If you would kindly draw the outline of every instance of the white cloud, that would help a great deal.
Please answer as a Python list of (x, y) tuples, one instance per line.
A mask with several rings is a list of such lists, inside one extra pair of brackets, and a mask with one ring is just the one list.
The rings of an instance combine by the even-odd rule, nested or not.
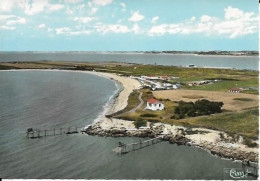
[(136, 34), (142, 33), (141, 32), (141, 30), (138, 24), (136, 23), (135, 23), (132, 29), (132, 31)]
[(67, 7), (65, 13), (69, 15), (72, 15), (76, 13), (80, 13), (85, 7), (85, 5), (83, 4), (78, 5), (73, 7)]
[(92, 8), (91, 9), (90, 14), (92, 14), (92, 15), (96, 13), (98, 9), (99, 8), (94, 7)]
[(192, 16), (190, 20), (192, 21), (195, 21), (196, 19), (196, 17), (194, 16), (193, 17)]
[(78, 3), (84, 1), (82, 0), (65, 0), (65, 2), (72, 3)]
[(49, 5), (48, 4), (48, 0), (32, 0), (31, 5), (28, 0), (23, 3), (25, 4), (22, 4), (22, 5), (24, 9), (26, 14), (31, 15), (37, 14), (38, 13), (44, 11), (45, 6)]
[(155, 23), (160, 19), (158, 18), (160, 17), (156, 16), (152, 18), (151, 23)]
[(122, 11), (126, 11), (126, 4), (122, 2), (120, 4), (121, 8), (122, 6)]
[(233, 8), (230, 6), (224, 10), (225, 12), (225, 18), (227, 19), (231, 19), (235, 18), (233, 19), (242, 18), (244, 16), (244, 12), (242, 10), (235, 8)]
[(6, 26), (10, 26), (18, 24), (26, 24), (26, 20), (25, 18), (14, 15), (0, 15), (0, 22), (3, 26), (5, 24)]
[[(64, 5), (60, 4), (51, 4), (50, 5), (49, 0), (8, 0), (8, 2), (13, 3), (13, 5), (9, 7), (13, 7), (12, 8), (15, 6), (21, 8), (24, 12), (25, 14), (30, 15), (34, 15), (41, 12), (46, 11), (44, 10), (51, 11), (57, 11), (62, 9), (63, 7), (64, 9)], [(1, 2), (0, 4), (1, 6)]]
[(111, 32), (114, 33), (127, 33), (131, 31), (127, 26), (118, 24), (112, 24), (106, 25), (100, 24), (95, 26), (97, 32), (103, 33), (103, 34)]
[(0, 26), (0, 29), (10, 30), (14, 30), (16, 28), (12, 26), (8, 26), (2, 25), (4, 26)]
[[(60, 28), (56, 28), (55, 31), (57, 35), (86, 35), (91, 33), (91, 31), (89, 30), (85, 30), (85, 26), (84, 28), (80, 30), (74, 31), (72, 29), (68, 27), (62, 27)], [(53, 30), (54, 29), (48, 28), (48, 32), (52, 32)]]
[(150, 29), (149, 34), (150, 35), (162, 35), (166, 33), (173, 34), (179, 33), (181, 31), (180, 26), (179, 24), (163, 24), (155, 26), (154, 26)]
[(41, 24), (37, 26), (39, 27), (37, 28), (42, 29), (46, 27), (46, 25), (45, 24)]
[(202, 22), (206, 22), (211, 21), (212, 17), (208, 16), (209, 15), (204, 15), (200, 17), (200, 21)]
[(138, 12), (140, 11), (135, 11), (137, 12), (132, 13), (132, 15), (128, 20), (133, 22), (137, 22), (143, 20), (144, 18), (145, 17)]
[(12, 25), (21, 24), (25, 24), (26, 23), (26, 19), (25, 18), (17, 17), (15, 19), (9, 20), (6, 22), (6, 25)]
[(68, 27), (63, 27), (61, 28), (56, 28), (56, 30), (55, 28), (56, 34), (60, 35), (58, 34), (67, 34), (71, 32), (71, 29)]
[(67, 7), (66, 10), (66, 14), (70, 15), (74, 14), (74, 10), (73, 10), (69, 7)]
[(47, 6), (48, 10), (52, 11), (56, 11), (60, 10), (64, 8), (64, 5), (58, 4), (48, 4)]
[(90, 2), (87, 3), (90, 8), (92, 7), (92, 3)]
[(0, 15), (0, 22), (4, 21), (11, 18), (16, 18), (16, 16), (14, 15)]
[(12, 30), (16, 29), (15, 25), (20, 24), (26, 24), (26, 20), (25, 18), (14, 15), (0, 15), (0, 29), (11, 30)]
[(73, 21), (77, 21), (83, 23), (88, 23), (96, 18), (92, 17), (75, 17), (73, 20)]
[(81, 11), (86, 7), (84, 6), (86, 5), (83, 4), (79, 5), (73, 8), (74, 11)]
[(119, 4), (123, 7), (121, 8), (126, 8), (126, 4), (122, 2)]
[(225, 18), (221, 19), (207, 15), (203, 15), (196, 21), (197, 17), (193, 17), (189, 20), (186, 20), (181, 23), (162, 24), (151, 27), (147, 35), (155, 36), (153, 35), (176, 34), (182, 34), (203, 33), (206, 35), (217, 35), (226, 36), (230, 38), (234, 38), (245, 35), (255, 33), (258, 31), (258, 24), (259, 16), (254, 15), (254, 13), (250, 12), (243, 12), (242, 10), (235, 8), (229, 7), (224, 10), (225, 14)]
[(112, 3), (113, 0), (93, 0), (93, 3), (97, 5), (104, 6), (105, 6)]
[(117, 33), (121, 34), (128, 33), (132, 32), (136, 34), (139, 34), (143, 32), (139, 25), (136, 23), (134, 24), (132, 28), (129, 28), (128, 26), (120, 24), (107, 24), (97, 23), (94, 27), (96, 31), (97, 32), (105, 34), (108, 33)]
[(53, 28), (49, 28), (48, 27), (47, 32), (52, 32), (53, 30)]
[(11, 11), (14, 5), (14, 1), (12, 0), (1, 0), (0, 3), (0, 11), (9, 12)]
[(91, 33), (91, 31), (87, 30), (84, 30), (80, 31), (74, 31), (70, 32), (70, 35), (87, 35)]

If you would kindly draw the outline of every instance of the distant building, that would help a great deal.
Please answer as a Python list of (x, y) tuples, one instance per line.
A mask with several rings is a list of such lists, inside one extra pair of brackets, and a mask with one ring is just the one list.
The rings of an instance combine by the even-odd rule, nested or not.
[(229, 91), (231, 93), (238, 93), (242, 92), (242, 89), (240, 88), (230, 88)]
[(146, 109), (153, 110), (154, 111), (159, 110), (163, 110), (164, 108), (164, 104), (158, 100), (153, 98), (147, 100), (147, 105)]
[(203, 81), (199, 81), (189, 82), (188, 85), (191, 86), (197, 86), (201, 85), (210, 84), (213, 82), (209, 80), (201, 80)]

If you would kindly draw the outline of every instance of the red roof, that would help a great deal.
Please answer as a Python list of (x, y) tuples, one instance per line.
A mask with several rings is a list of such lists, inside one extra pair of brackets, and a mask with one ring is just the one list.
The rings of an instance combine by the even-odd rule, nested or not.
[(151, 98), (147, 100), (147, 102), (153, 104), (161, 101), (158, 100), (153, 98)]
[(243, 91), (239, 88), (231, 88), (228, 90), (233, 91)]

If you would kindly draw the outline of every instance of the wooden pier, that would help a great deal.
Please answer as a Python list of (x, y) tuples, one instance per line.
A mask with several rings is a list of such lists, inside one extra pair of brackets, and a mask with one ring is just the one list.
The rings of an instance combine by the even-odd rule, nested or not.
[(158, 137), (143, 141), (140, 140), (140, 142), (131, 143), (129, 144), (125, 144), (121, 142), (119, 142), (119, 145), (114, 149), (112, 150), (115, 152), (119, 154), (124, 154), (144, 148), (158, 143), (162, 141), (163, 136), (158, 136)]
[(46, 129), (42, 130), (38, 129), (28, 128), (26, 132), (26, 137), (29, 139), (33, 139), (45, 137), (49, 136), (66, 135), (79, 133), (80, 127), (69, 127), (67, 128), (60, 128)]

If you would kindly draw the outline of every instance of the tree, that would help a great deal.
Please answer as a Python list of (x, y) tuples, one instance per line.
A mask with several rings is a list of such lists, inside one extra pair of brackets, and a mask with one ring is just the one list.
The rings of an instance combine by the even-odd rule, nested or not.
[(217, 102), (211, 101), (204, 99), (200, 100), (197, 100), (195, 103), (191, 102), (187, 102), (181, 101), (179, 102), (179, 106), (176, 107), (174, 113), (176, 114), (171, 118), (177, 119), (181, 119), (185, 117), (191, 117), (204, 115), (208, 115), (221, 112), (221, 107), (224, 105), (223, 102)]
[(135, 120), (134, 123), (135, 127), (138, 128), (143, 126), (147, 126), (147, 121), (145, 120)]

